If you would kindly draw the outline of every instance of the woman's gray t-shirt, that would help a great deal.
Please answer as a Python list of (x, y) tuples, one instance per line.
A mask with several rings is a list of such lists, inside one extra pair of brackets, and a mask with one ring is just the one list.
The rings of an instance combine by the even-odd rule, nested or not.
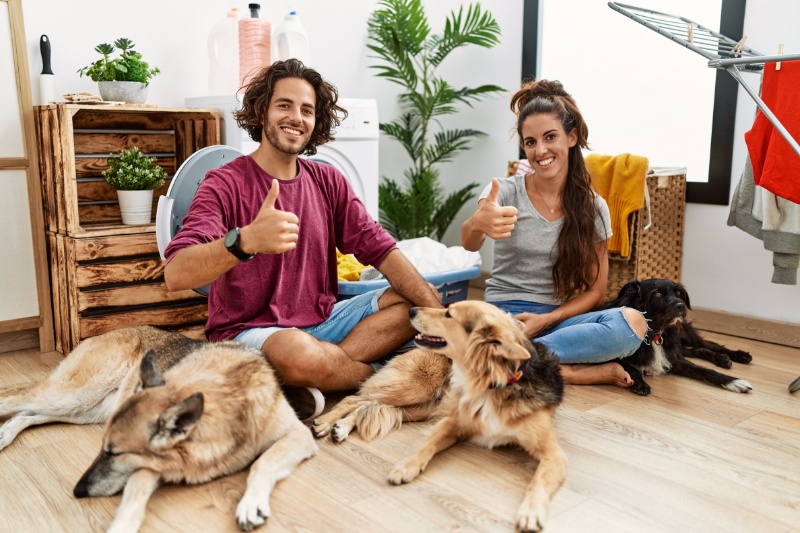
[[(563, 222), (563, 217), (551, 222), (547, 220), (535, 209), (528, 196), (525, 186), (525, 175), (520, 175), (501, 180), (497, 203), (501, 206), (515, 206), (518, 210), (517, 221), (510, 238), (494, 241), (494, 264), (491, 278), (486, 281), (485, 300), (489, 302), (517, 300), (556, 305), (562, 303), (553, 299), (554, 288), (551, 270), (557, 258), (557, 241)], [(595, 201), (600, 215), (596, 220), (597, 242), (605, 240), (612, 236), (609, 211), (606, 201), (595, 193)], [(491, 182), (481, 193), (480, 199), (486, 198), (491, 188)]]

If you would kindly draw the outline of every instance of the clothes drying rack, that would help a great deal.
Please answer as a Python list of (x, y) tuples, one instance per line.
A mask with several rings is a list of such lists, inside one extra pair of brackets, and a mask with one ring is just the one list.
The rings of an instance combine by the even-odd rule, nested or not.
[[(687, 18), (659, 12), (634, 6), (609, 2), (610, 8), (706, 58), (710, 68), (724, 69), (742, 86), (755, 102), (758, 107), (794, 150), (800, 156), (800, 146), (756, 92), (743, 78), (740, 71), (757, 73), (762, 71), (765, 63), (773, 62), (777, 63), (800, 60), (800, 54), (766, 56), (744, 45), (746, 35), (738, 42), (699, 24)], [(789, 385), (790, 392), (800, 391), (800, 376)]]
[(740, 71), (757, 73), (762, 71), (764, 63), (775, 62), (784, 62), (800, 60), (800, 54), (774, 55), (764, 55), (744, 45), (746, 35), (738, 42), (699, 24), (687, 18), (659, 12), (634, 6), (609, 2), (610, 8), (706, 58), (710, 68), (724, 69), (743, 87), (766, 117), (781, 134), (799, 156), (800, 146), (751, 86), (743, 78)]

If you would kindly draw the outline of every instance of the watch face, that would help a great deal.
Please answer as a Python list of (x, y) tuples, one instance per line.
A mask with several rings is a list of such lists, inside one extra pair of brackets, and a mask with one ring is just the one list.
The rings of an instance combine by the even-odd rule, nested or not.
[(230, 248), (236, 245), (239, 237), (239, 231), (235, 228), (230, 230), (225, 236), (224, 243), (227, 248)]

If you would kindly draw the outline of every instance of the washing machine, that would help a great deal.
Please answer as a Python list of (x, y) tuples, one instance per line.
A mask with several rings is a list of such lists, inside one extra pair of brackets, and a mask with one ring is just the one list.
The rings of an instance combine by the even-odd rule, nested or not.
[[(336, 130), (335, 140), (317, 148), (317, 154), (303, 157), (335, 167), (346, 177), (357, 195), (365, 205), (368, 212), (374, 219), (378, 220), (379, 142), (379, 129), (377, 103), (374, 99), (358, 99), (340, 98), (338, 104), (348, 111), (348, 115)], [(258, 146), (245, 131), (239, 128), (232, 113), (241, 106), (242, 95), (186, 98), (186, 107), (215, 108), (220, 111), (220, 119), (221, 143), (236, 149), (245, 154), (252, 153)]]

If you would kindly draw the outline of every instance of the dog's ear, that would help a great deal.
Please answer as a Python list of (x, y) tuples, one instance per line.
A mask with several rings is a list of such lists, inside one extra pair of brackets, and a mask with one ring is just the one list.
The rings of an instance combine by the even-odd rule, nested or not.
[(203, 413), (204, 405), (204, 396), (199, 391), (165, 410), (158, 419), (157, 431), (150, 440), (155, 447), (165, 447), (176, 444), (186, 438)]
[(688, 293), (683, 285), (679, 284), (676, 284), (676, 294), (685, 304), (687, 308), (691, 310), (691, 307), (689, 298)]
[(617, 299), (615, 300), (615, 304), (619, 306), (632, 306), (632, 305), (640, 295), (640, 282), (637, 280), (632, 280), (624, 285), (619, 291)]
[(530, 357), (527, 347), (521, 342), (516, 342), (517, 338), (523, 339), (515, 330), (513, 335), (508, 331), (501, 331), (498, 326), (490, 325), (492, 326), (486, 326), (476, 331), (477, 335), (481, 339), (478, 344), (486, 350), (491, 356), (506, 359), (512, 361), (525, 360)]
[(163, 377), (157, 363), (155, 353), (151, 348), (146, 353), (141, 362), (140, 369), (140, 376), (142, 388), (147, 388), (161, 386), (165, 384)]

